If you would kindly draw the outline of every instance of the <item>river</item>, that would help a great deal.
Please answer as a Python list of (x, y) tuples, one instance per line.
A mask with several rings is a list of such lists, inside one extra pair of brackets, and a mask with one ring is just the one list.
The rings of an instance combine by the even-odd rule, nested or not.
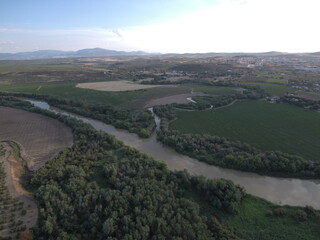
[[(127, 145), (135, 148), (142, 152), (147, 154), (157, 160), (165, 162), (170, 170), (181, 170), (185, 169), (190, 173), (196, 175), (202, 175), (208, 178), (220, 178), (229, 179), (245, 188), (248, 193), (261, 197), (272, 202), (280, 205), (303, 206), (308, 205), (320, 210), (320, 180), (307, 180), (262, 176), (257, 174), (228, 169), (212, 166), (178, 153), (174, 150), (164, 145), (157, 141), (155, 131), (150, 138), (146, 139), (139, 138), (137, 135), (124, 130), (117, 129), (111, 125), (105, 124), (99, 121), (87, 118), (74, 114), (69, 113), (49, 106), (46, 102), (39, 101), (27, 100), (37, 107), (76, 118), (92, 125), (96, 130), (100, 130), (113, 135)], [(157, 126), (158, 128), (161, 120), (155, 115)]]

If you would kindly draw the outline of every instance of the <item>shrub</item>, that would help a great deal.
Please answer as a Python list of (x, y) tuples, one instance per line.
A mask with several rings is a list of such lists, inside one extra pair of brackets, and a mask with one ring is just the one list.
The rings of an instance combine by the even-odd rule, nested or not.
[(306, 221), (308, 216), (306, 212), (302, 210), (297, 210), (295, 214), (294, 213), (294, 218), (298, 221)]
[(286, 210), (283, 208), (276, 208), (278, 209), (274, 209), (273, 212), (274, 215), (277, 216), (283, 217), (284, 216), (287, 214)]

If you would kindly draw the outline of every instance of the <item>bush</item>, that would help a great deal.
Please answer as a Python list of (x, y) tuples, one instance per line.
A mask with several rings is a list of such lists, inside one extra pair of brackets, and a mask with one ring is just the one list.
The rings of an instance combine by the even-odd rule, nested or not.
[(283, 208), (278, 208), (273, 210), (273, 214), (276, 216), (282, 217), (286, 215), (287, 213), (287, 211)]
[(294, 218), (298, 221), (306, 221), (308, 216), (306, 212), (302, 210), (297, 210), (295, 214), (294, 213)]
[(21, 216), (24, 216), (26, 214), (26, 210), (24, 208), (21, 212)]
[(274, 211), (268, 210), (266, 213), (267, 216), (273, 216), (274, 215), (273, 212)]

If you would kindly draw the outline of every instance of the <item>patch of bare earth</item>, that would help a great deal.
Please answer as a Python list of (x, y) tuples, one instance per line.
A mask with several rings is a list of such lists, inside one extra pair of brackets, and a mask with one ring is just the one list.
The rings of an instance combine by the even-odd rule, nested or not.
[(1, 212), (0, 217), (0, 236), (9, 237), (13, 239), (17, 239), (22, 231), (25, 235), (30, 235), (28, 232), (30, 228), (34, 227), (36, 225), (38, 217), (38, 208), (30, 192), (28, 192), (21, 186), (20, 179), (24, 171), (24, 169), (22, 165), (16, 157), (13, 149), (8, 142), (0, 142), (1, 149), (3, 154), (0, 155), (0, 160), (1, 166), (5, 173), (5, 181), (1, 182), (0, 211)]
[(186, 103), (190, 103), (190, 101), (186, 98), (190, 98), (198, 96), (205, 96), (206, 94), (199, 92), (200, 93), (194, 92), (196, 93), (180, 94), (174, 95), (160, 98), (154, 99), (153, 99), (146, 104), (146, 107), (151, 107), (159, 105), (163, 105), (175, 103), (183, 104)]
[(120, 80), (120, 81), (97, 82), (83, 83), (77, 84), (76, 87), (81, 88), (96, 90), (103, 91), (117, 92), (124, 91), (133, 91), (137, 90), (153, 88), (160, 87), (165, 87), (169, 88), (176, 87), (175, 85), (148, 85), (135, 83), (128, 81), (124, 80)]
[(50, 159), (57, 155), (62, 150), (66, 147), (70, 147), (73, 142), (73, 137), (71, 129), (57, 120), (38, 114), (16, 109), (5, 107), (0, 107), (0, 141), (12, 141), (18, 143), (20, 147), (22, 156), (27, 162), (28, 168), (32, 171), (36, 170), (45, 164)]

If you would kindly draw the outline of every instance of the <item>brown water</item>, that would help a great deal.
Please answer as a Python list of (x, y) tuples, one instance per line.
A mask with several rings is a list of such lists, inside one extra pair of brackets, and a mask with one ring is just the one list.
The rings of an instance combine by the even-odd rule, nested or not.
[[(113, 135), (118, 139), (122, 141), (127, 145), (135, 148), (142, 152), (147, 154), (157, 160), (165, 162), (170, 170), (181, 170), (185, 169), (190, 173), (196, 175), (202, 175), (208, 178), (220, 178), (229, 179), (245, 188), (247, 192), (281, 205), (304, 206), (309, 205), (320, 210), (320, 180), (305, 180), (285, 178), (280, 178), (263, 176), (253, 173), (244, 172), (216, 167), (196, 160), (178, 153), (174, 150), (162, 144), (156, 140), (156, 132), (148, 139), (144, 139), (140, 138), (135, 134), (130, 133), (124, 130), (120, 130), (110, 125), (105, 124), (101, 122), (59, 110), (51, 107), (46, 102), (32, 101), (28, 100), (38, 107), (74, 117), (92, 125), (95, 129), (103, 131)], [(157, 127), (161, 121), (155, 116)]]

